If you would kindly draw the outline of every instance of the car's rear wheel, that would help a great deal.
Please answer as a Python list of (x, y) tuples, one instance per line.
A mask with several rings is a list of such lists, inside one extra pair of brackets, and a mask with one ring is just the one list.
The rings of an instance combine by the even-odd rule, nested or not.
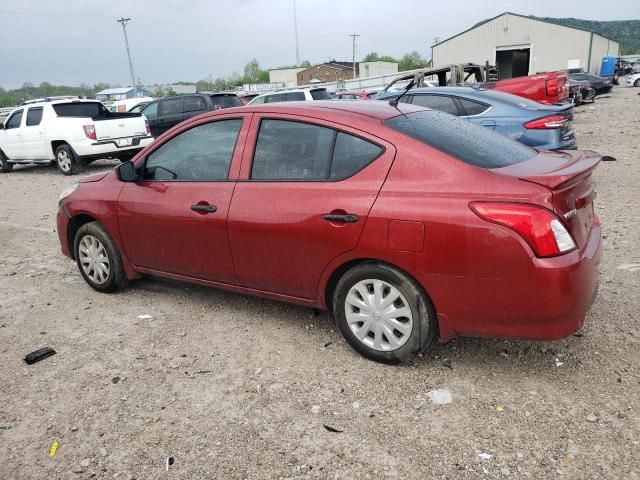
[(79, 228), (74, 238), (74, 253), (79, 270), (86, 282), (95, 290), (105, 293), (111, 293), (125, 286), (128, 281), (123, 266), (121, 256), (116, 244), (106, 230), (97, 222), (90, 222)]
[(0, 152), (0, 172), (4, 173), (12, 171), (14, 165), (11, 163), (9, 163), (8, 159), (1, 150)]
[(80, 161), (79, 159), (73, 150), (69, 145), (64, 144), (57, 147), (55, 153), (55, 157), (58, 168), (64, 175), (74, 175), (78, 173), (80, 169)]
[(640, 87), (640, 78), (638, 79), (634, 82), (634, 86), (636, 87)]
[(375, 361), (393, 364), (413, 359), (419, 352), (424, 351), (431, 345), (437, 334), (434, 310), (430, 300), (417, 283), (399, 270), (383, 264), (367, 263), (355, 267), (347, 271), (339, 281), (334, 292), (333, 303), (334, 316), (343, 335), (352, 347), (364, 356)]

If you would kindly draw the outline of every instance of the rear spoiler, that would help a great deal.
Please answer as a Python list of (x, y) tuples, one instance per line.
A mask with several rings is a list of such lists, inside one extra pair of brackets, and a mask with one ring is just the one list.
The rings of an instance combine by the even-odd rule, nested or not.
[(528, 175), (519, 179), (531, 182), (545, 186), (552, 190), (568, 186), (579, 181), (590, 174), (595, 169), (602, 159), (602, 155), (593, 151), (574, 151), (570, 152), (566, 151), (553, 153), (565, 155), (571, 159), (570, 163), (563, 165), (561, 169), (543, 174), (533, 175)]

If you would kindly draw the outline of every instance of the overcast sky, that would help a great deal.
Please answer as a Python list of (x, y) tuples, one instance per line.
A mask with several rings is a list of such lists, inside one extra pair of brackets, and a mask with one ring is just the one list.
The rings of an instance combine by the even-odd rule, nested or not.
[[(296, 63), (293, 14), (293, 0), (234, 0), (230, 1), (196, 0), (115, 0), (100, 2), (81, 0), (4, 0), (0, 5), (0, 87), (16, 88), (26, 81), (73, 85), (102, 82), (129, 85), (130, 78), (122, 31), (116, 20), (122, 16), (133, 18), (127, 27), (136, 76), (145, 84), (198, 80), (209, 76), (226, 76), (235, 71), (241, 72), (245, 63), (255, 56), (264, 68)], [(439, 2), (420, 0), (297, 0), (297, 11), (300, 59), (314, 63), (332, 59), (350, 61), (352, 53), (351, 33), (359, 34), (356, 56), (361, 57), (370, 51), (397, 56), (416, 49), (428, 57), (434, 37), (446, 38), (470, 27), (477, 22), (507, 10), (526, 15), (561, 17), (571, 16), (593, 20), (640, 19), (640, 0), (583, 0), (579, 2), (552, 0), (448, 0)]]

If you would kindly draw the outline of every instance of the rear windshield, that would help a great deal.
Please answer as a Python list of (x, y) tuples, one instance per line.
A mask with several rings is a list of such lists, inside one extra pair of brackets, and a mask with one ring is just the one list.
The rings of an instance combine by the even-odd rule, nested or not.
[(332, 98), (330, 94), (328, 93), (326, 89), (317, 89), (309, 91), (314, 100), (323, 100), (330, 99)]
[(211, 96), (214, 105), (218, 105), (222, 108), (227, 108), (241, 106), (243, 105), (239, 98), (235, 95), (220, 95), (216, 96)]
[(53, 105), (54, 110), (59, 117), (96, 117), (108, 113), (107, 109), (102, 103), (96, 102), (79, 102), (75, 103), (66, 103)]
[(537, 151), (524, 145), (469, 121), (436, 110), (425, 110), (391, 118), (385, 121), (385, 125), (450, 155), (469, 164), (484, 168), (499, 168), (523, 162), (537, 156)]

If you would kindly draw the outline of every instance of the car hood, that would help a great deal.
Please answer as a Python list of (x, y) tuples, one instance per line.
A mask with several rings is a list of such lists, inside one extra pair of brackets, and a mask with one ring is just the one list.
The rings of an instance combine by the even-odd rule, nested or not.
[(78, 183), (87, 183), (96, 182), (101, 180), (111, 173), (112, 173), (112, 170), (107, 170), (109, 171), (105, 171), (83, 177), (78, 180)]

